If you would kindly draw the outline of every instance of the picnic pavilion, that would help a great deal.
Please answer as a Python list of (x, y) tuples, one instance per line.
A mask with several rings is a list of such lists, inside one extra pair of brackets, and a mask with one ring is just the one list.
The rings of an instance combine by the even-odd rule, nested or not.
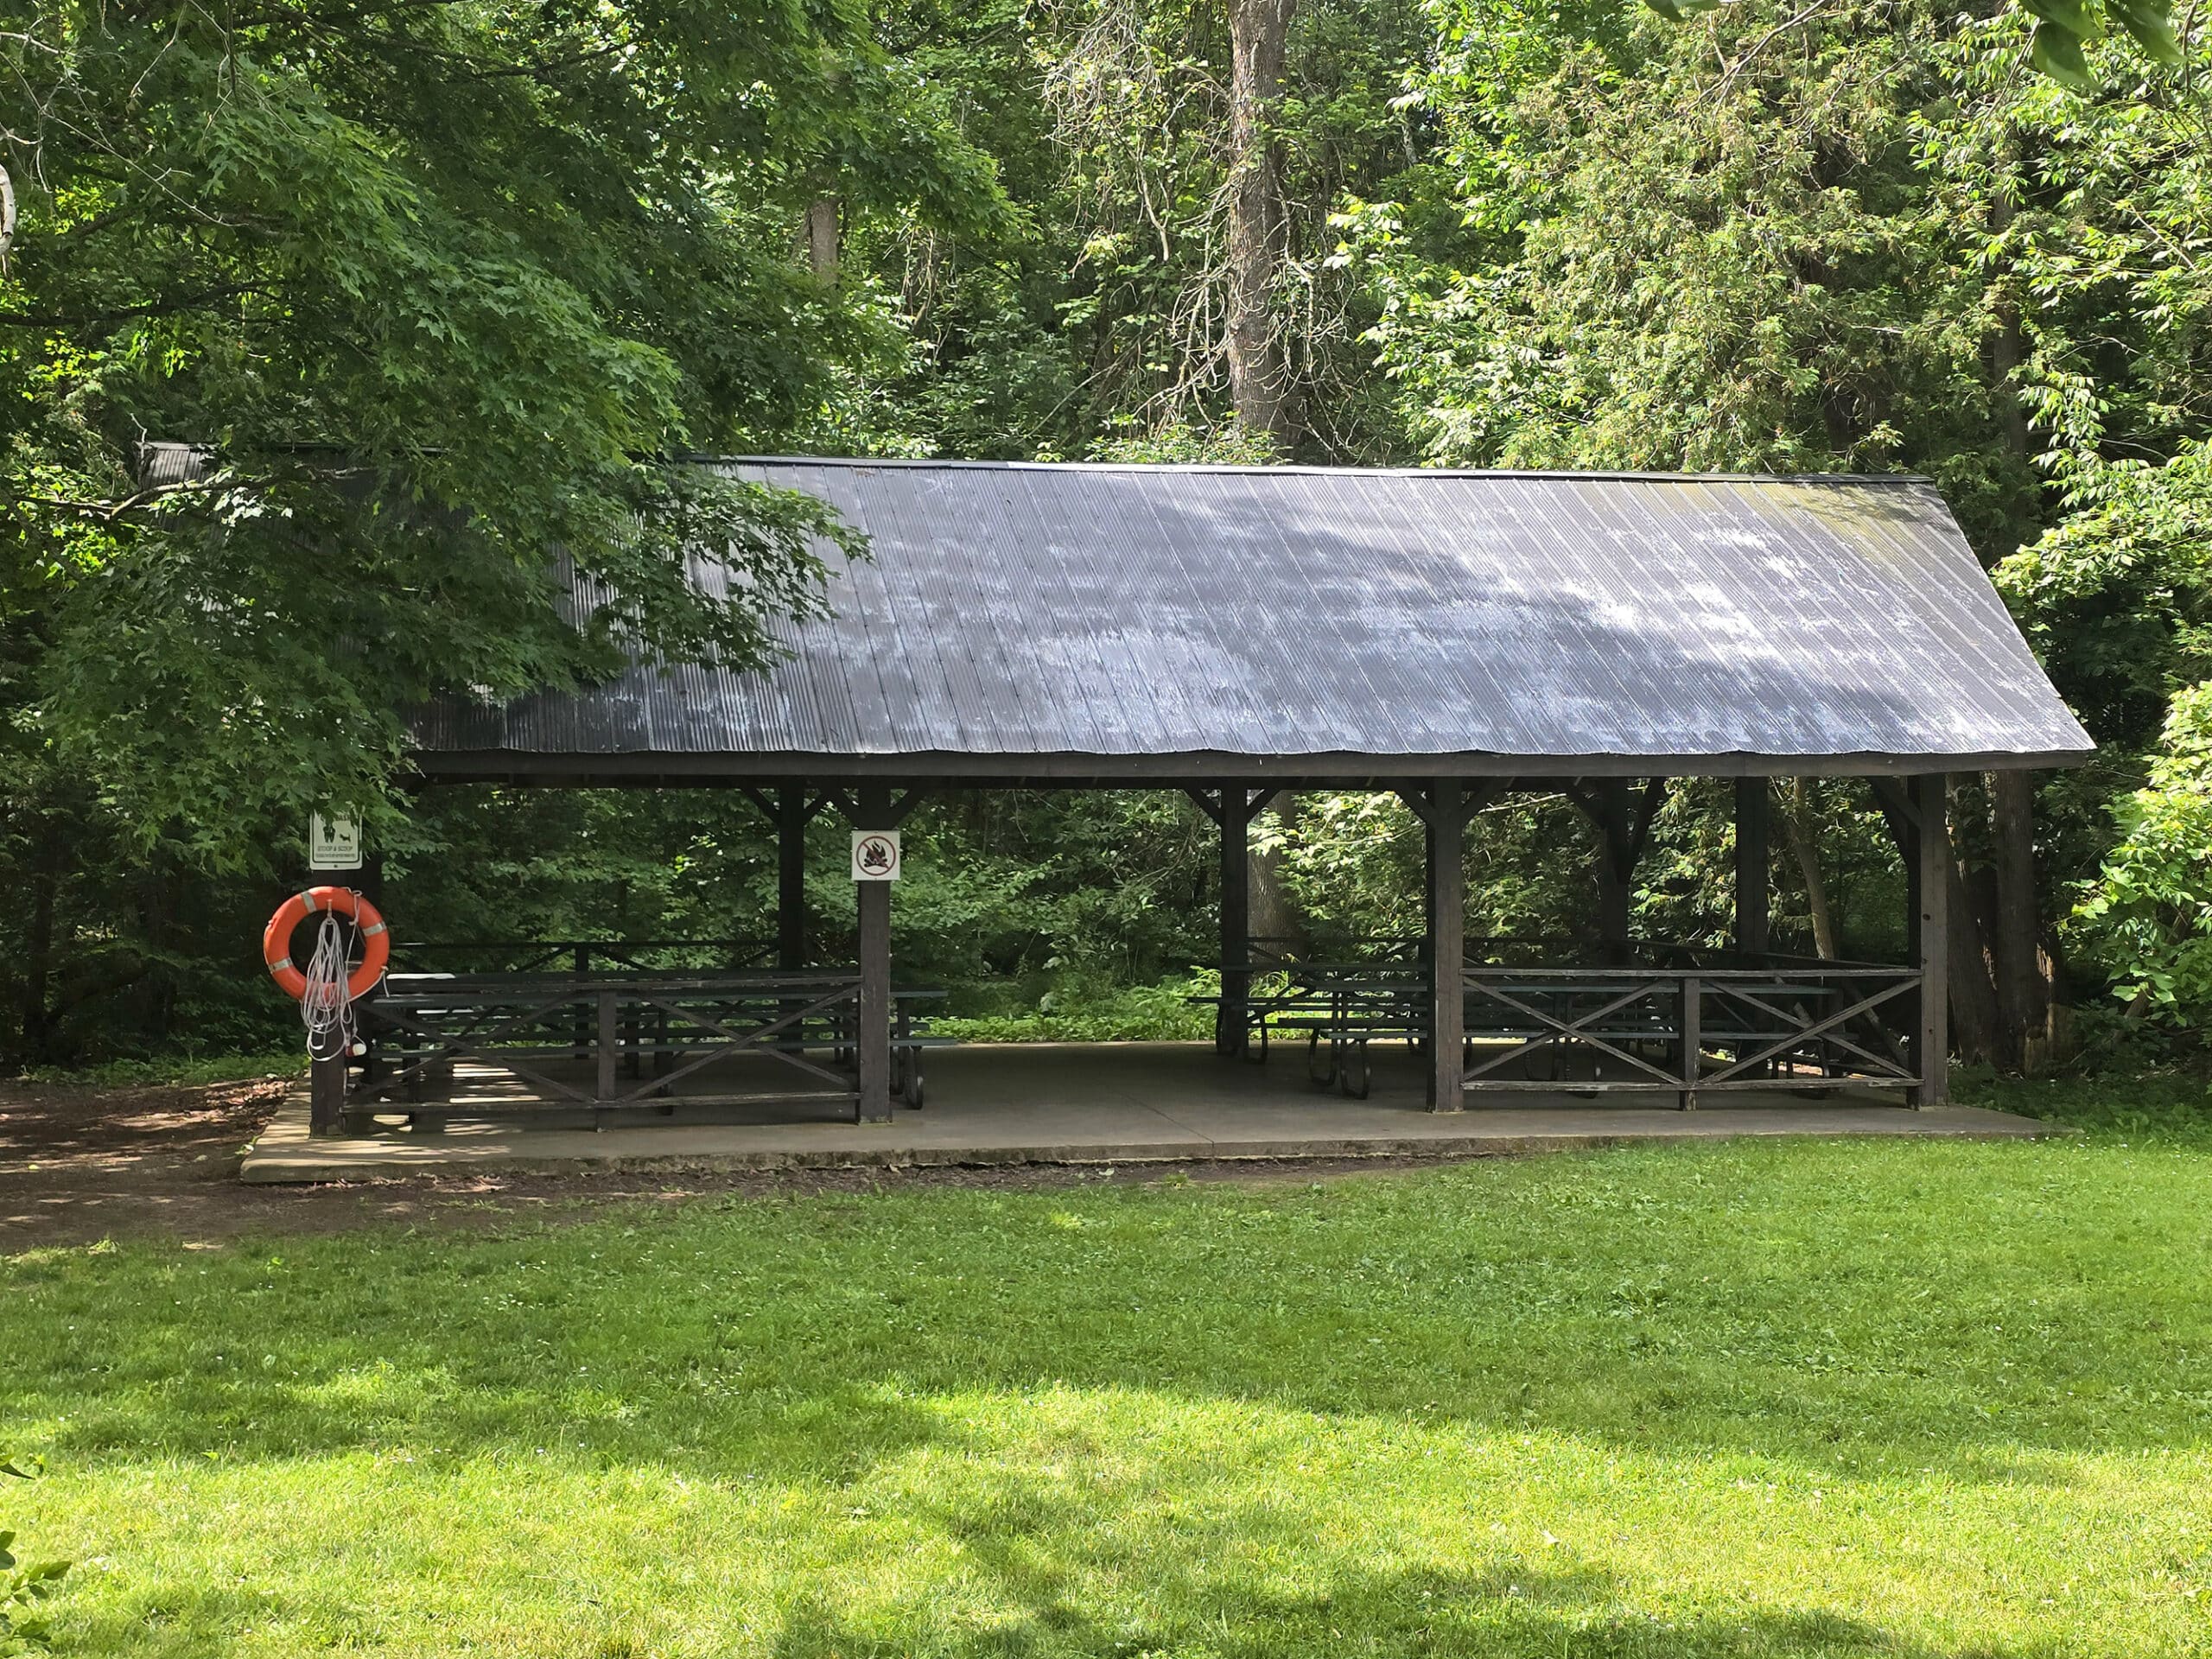
[[(2030, 652), (1934, 486), (1910, 477), (1751, 477), (771, 459), (715, 464), (822, 499), (869, 538), (869, 558), (834, 563), (826, 619), (782, 625), (785, 659), (759, 672), (639, 667), (602, 686), (493, 707), (449, 701), (416, 718), (416, 764), (426, 785), (689, 786), (745, 791), (779, 843), (780, 908), (772, 962), (658, 968), (614, 945), (491, 972), (404, 963), (366, 1010), (366, 1058), (317, 1068), (315, 1130), (457, 1116), (456, 1072), (501, 1072), (503, 1100), (615, 1123), (633, 1114), (772, 1103), (875, 1122), (918, 1103), (925, 1007), (907, 1000), (890, 946), (896, 882), (859, 882), (857, 960), (817, 961), (804, 908), (807, 822), (831, 811), (859, 830), (889, 830), (937, 791), (1147, 787), (1187, 793), (1220, 829), (1220, 1056), (1298, 1036), (1320, 1083), (1363, 1084), (1369, 1042), (1402, 1042), (1418, 1055), (1433, 1111), (1573, 1085), (1693, 1105), (1721, 1091), (1875, 1090), (1916, 1106), (1946, 1096), (1947, 773), (2072, 764), (2092, 747)], [(1415, 949), (1348, 963), (1256, 959), (1248, 925), (1247, 828), (1281, 791), (1391, 791), (1426, 824), (1427, 932)], [(1909, 886), (1905, 961), (1847, 963), (1777, 955), (1769, 944), (1767, 782), (1777, 776), (1866, 778), (1901, 852)], [(1509, 791), (1562, 791), (1593, 820), (1602, 851), (1591, 880), (1602, 947), (1591, 960), (1534, 960), (1465, 933), (1463, 855), (1473, 813)], [(1630, 939), (1633, 873), (1669, 779), (1735, 779), (1735, 936), (1726, 951)]]

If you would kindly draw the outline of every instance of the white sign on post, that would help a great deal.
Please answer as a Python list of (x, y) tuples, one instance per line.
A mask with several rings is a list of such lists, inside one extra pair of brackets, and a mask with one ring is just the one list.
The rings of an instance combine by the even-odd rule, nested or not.
[(900, 832), (895, 830), (855, 830), (852, 835), (851, 855), (852, 878), (855, 882), (897, 880), (899, 877), (901, 862)]
[(309, 827), (308, 866), (311, 870), (351, 870), (362, 867), (362, 838), (358, 815), (349, 812), (334, 812), (328, 815), (317, 811), (311, 813)]

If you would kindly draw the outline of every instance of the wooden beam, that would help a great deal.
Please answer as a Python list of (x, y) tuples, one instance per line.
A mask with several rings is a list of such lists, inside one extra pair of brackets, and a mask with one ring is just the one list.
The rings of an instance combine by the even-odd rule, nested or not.
[(1624, 959), (1628, 952), (1633, 864), (1624, 873), (1623, 849), (1630, 842), (1626, 779), (1606, 779), (1599, 780), (1586, 804), (1599, 832), (1598, 918), (1600, 943), (1609, 959)]
[(1745, 956), (1763, 955), (1770, 948), (1770, 785), (1765, 779), (1741, 778), (1734, 784), (1735, 855), (1734, 863), (1734, 948)]
[(1647, 781), (1642, 795), (1636, 804), (1631, 827), (1624, 850), (1626, 863), (1624, 874), (1632, 876), (1634, 866), (1641, 858), (1648, 845), (1651, 830), (1656, 816), (1665, 799), (1667, 779), (1656, 776)]
[(1912, 829), (1919, 823), (1919, 813), (1907, 785), (1892, 779), (1877, 778), (1870, 780), (1872, 791), (1901, 857), (1910, 866), (1913, 855), (1910, 850)]
[(810, 812), (805, 790), (799, 785), (785, 785), (779, 792), (776, 817), (778, 830), (778, 966), (789, 970), (804, 966), (807, 958), (807, 931), (805, 874), (805, 835)]
[[(1479, 779), (1459, 785), (1456, 801), (1440, 802), (1432, 788), (1414, 783), (1401, 783), (1394, 791), (1431, 835), (1440, 817), (1456, 819), (1464, 842), (1465, 826), (1483, 809), (1516, 787), (1519, 780), (1504, 778)], [(1423, 862), (1423, 923), (1417, 958), (1424, 969), (1433, 970), (1438, 910), (1437, 870), (1433, 860), (1425, 856)], [(1461, 906), (1462, 958), (1464, 962), (1464, 898)]]
[(912, 782), (926, 778), (949, 787), (1177, 787), (1204, 785), (1224, 778), (1300, 790), (1385, 788), (1412, 776), (1532, 777), (1532, 766), (1556, 767), (1559, 775), (1585, 779), (1759, 775), (1777, 777), (1910, 776), (1940, 767), (1949, 772), (2056, 768), (2080, 765), (2090, 758), (2090, 750), (1923, 753), (1587, 755), (1541, 757), (1479, 753), (1443, 755), (1325, 753), (1279, 757), (1209, 751), (1145, 755), (1053, 753), (990, 756), (939, 751), (886, 756), (841, 752), (736, 752), (616, 754), (546, 753), (492, 750), (415, 751), (410, 759), (421, 781), (673, 787), (696, 781), (722, 787), (739, 778), (766, 782), (793, 776)]
[(1219, 952), (1221, 990), (1217, 1031), (1217, 1052), (1224, 1057), (1242, 1056), (1246, 1050), (1249, 985), (1249, 791), (1243, 785), (1223, 785), (1219, 792)]
[(1629, 954), (1630, 906), (1636, 868), (1647, 845), (1652, 825), (1665, 798), (1667, 778), (1656, 776), (1647, 779), (1641, 795), (1631, 801), (1627, 778), (1605, 776), (1562, 781), (1561, 791), (1589, 817), (1599, 833), (1598, 929), (1608, 957), (1624, 961)]
[(1913, 1061), (1920, 1083), (1907, 1092), (1910, 1103), (1917, 1109), (1948, 1101), (1948, 967), (1950, 952), (1948, 899), (1951, 879), (1951, 857), (1948, 830), (1948, 777), (1935, 772), (1910, 779), (1908, 791), (1913, 817), (1913, 855), (1907, 861), (1914, 907), (1910, 918), (1911, 958), (1921, 976), (1918, 1014), (1912, 1039)]
[(1460, 783), (1456, 779), (1439, 779), (1432, 785), (1429, 796), (1432, 810), (1427, 827), (1427, 883), (1432, 896), (1428, 953), (1432, 973), (1431, 1067), (1429, 1100), (1432, 1111), (1457, 1112), (1465, 1107), (1465, 828), (1467, 816)]
[[(1456, 805), (1446, 810), (1456, 811), (1463, 826), (1478, 813), (1522, 785), (1520, 779), (1499, 777), (1460, 781)], [(1432, 788), (1426, 785), (1401, 783), (1392, 790), (1423, 825), (1430, 823), (1439, 809)]]
[(1185, 794), (1212, 823), (1218, 826), (1224, 823), (1224, 810), (1218, 792), (1192, 788), (1185, 790)]

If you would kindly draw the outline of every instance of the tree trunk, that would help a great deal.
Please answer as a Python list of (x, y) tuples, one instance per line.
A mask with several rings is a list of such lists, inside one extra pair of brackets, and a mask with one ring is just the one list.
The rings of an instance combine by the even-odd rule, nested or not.
[[(2050, 1059), (2054, 961), (2043, 937), (2035, 857), (2035, 789), (2031, 773), (2005, 770), (1987, 776), (1993, 869), (1984, 931), (1997, 1020), (1996, 1039), (1989, 1057), (2004, 1068), (2032, 1073), (2045, 1070)], [(1988, 346), (1987, 366), (1993, 414), (2018, 479), (2010, 526), (2016, 541), (2031, 540), (2040, 526), (2029, 420), (2018, 392), (2018, 374), (2025, 355), (2019, 303), (2011, 271), (2003, 271), (1992, 296), (1994, 329)], [(2015, 209), (2012, 184), (2001, 181), (1989, 207), (1990, 229), (2000, 233), (2012, 223)]]
[(1283, 219), (1279, 174), (1269, 137), (1268, 122), (1280, 86), (1294, 0), (1229, 0), (1233, 68), (1230, 94), (1230, 189), (1228, 233), (1227, 359), (1231, 401), (1239, 424), (1287, 447), (1294, 435), (1286, 361), (1271, 314), (1270, 297), (1278, 263)]
[(838, 278), (841, 247), (840, 215), (839, 204), (834, 197), (824, 197), (813, 201), (807, 209), (802, 229), (801, 238), (806, 260), (815, 277), (826, 284), (835, 284)]
[[(1993, 976), (1991, 941), (1994, 929), (1996, 887), (1993, 872), (1986, 867), (1970, 869), (1967, 861), (1987, 822), (1986, 805), (1978, 791), (1961, 795), (1961, 782), (1970, 774), (1953, 774), (1946, 804), (1951, 826), (1950, 989), (1954, 1046), (1962, 1060), (2005, 1065), (2004, 1027)], [(1978, 804), (1980, 821), (1974, 836), (1962, 833), (1963, 807)]]
[(1840, 957), (1833, 910), (1818, 855), (1817, 828), (1806, 780), (1800, 778), (1789, 780), (1783, 817), (1786, 837), (1805, 886), (1817, 956), (1832, 960)]
[[(1283, 887), (1280, 873), (1281, 852), (1280, 847), (1253, 848), (1248, 861), (1249, 924), (1250, 938), (1266, 942), (1264, 947), (1269, 953), (1299, 950), (1305, 944), (1304, 921)], [(1278, 797), (1272, 807), (1286, 834), (1293, 830), (1297, 821), (1297, 798), (1287, 794)]]
[(2046, 979), (2036, 876), (2033, 778), (2026, 772), (2009, 770), (1993, 774), (1990, 786), (1995, 872), (1992, 952), (1994, 987), (2003, 1030), (2005, 1062), (2031, 1074), (2044, 1070), (2048, 1060), (2050, 987)]
[(1998, 1062), (2001, 1053), (2002, 1031), (1995, 990), (1990, 975), (1984, 940), (1984, 927), (1957, 859), (1949, 860), (1950, 893), (1949, 962), (1951, 1030), (1955, 1049), (1961, 1059), (1970, 1062)]

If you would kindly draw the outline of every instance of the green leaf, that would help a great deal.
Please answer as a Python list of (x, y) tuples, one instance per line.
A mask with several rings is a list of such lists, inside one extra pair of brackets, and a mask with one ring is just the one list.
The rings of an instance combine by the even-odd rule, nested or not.
[(2094, 85), (2083, 56), (2082, 40), (2069, 29), (2046, 20), (2038, 23), (2031, 44), (2031, 59), (2036, 69), (2075, 91), (2092, 91)]
[(2074, 36), (2077, 42), (2090, 42), (2103, 38), (2107, 30), (2102, 16), (2088, 0), (2021, 0), (2026, 10), (2037, 17)]
[(2106, 0), (2106, 8), (2150, 58), (2166, 67), (2179, 67), (2184, 61), (2184, 52), (2171, 25), (2168, 6), (2160, 0)]
[(1677, 3), (1677, 0), (1644, 0), (1644, 3), (1651, 10), (1669, 21), (1679, 23), (1686, 21), (1684, 15)]

